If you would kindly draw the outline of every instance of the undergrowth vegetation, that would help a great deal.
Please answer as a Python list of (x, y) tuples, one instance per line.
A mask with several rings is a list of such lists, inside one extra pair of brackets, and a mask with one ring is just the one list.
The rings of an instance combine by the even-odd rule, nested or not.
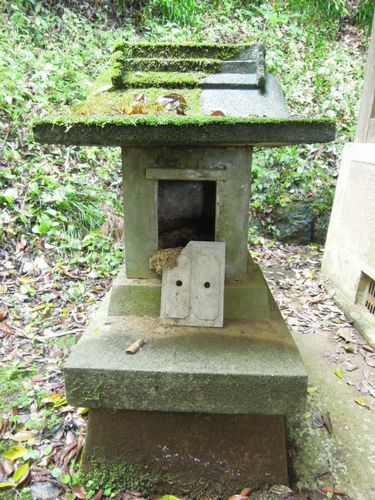
[(147, 2), (123, 1), (95, 3), (57, 2), (26, 0), (15, 0), (2, 5), (1, 22), (4, 27), (0, 34), (0, 104), (3, 136), (0, 178), (0, 202), (3, 208), (0, 236), (6, 233), (14, 236), (21, 230), (30, 235), (35, 234), (55, 239), (81, 236), (102, 226), (109, 213), (120, 215), (119, 151), (113, 150), (63, 148), (46, 148), (35, 144), (26, 122), (29, 117), (76, 103), (87, 94), (90, 83), (106, 64), (111, 46), (116, 39), (143, 40), (237, 42), (258, 39), (266, 44), (268, 69), (281, 81), (293, 114), (304, 116), (329, 116), (338, 119), (338, 141), (325, 147), (307, 146), (258, 151), (255, 156), (253, 175), (252, 208), (255, 215), (262, 216), (264, 221), (274, 208), (300, 200), (311, 203), (317, 212), (323, 213), (331, 208), (337, 170), (337, 162), (343, 143), (353, 138), (364, 64), (363, 32), (353, 24), (348, 31), (343, 30), (343, 21), (368, 25), (373, 6), (365, 0), (350, 12), (344, 0), (311, 0), (282, 2), (244, 2), (240, 0), (180, 1), (152, 0)]
[[(373, 11), (373, 0), (346, 2), (342, 0), (267, 0), (250, 2), (238, 0), (149, 0), (93, 1), (11, 0), (0, 4), (0, 267), (0, 301), (11, 313), (0, 333), (17, 332), (19, 342), (27, 347), (29, 353), (23, 360), (13, 354), (12, 345), (7, 352), (9, 366), (0, 377), (2, 409), (5, 415), (12, 408), (38, 408), (37, 419), (51, 420), (51, 406), (59, 408), (42, 390), (36, 395), (35, 371), (51, 374), (52, 362), (46, 362), (47, 368), (33, 361), (53, 356), (58, 366), (78, 328), (82, 329), (91, 306), (101, 298), (110, 285), (109, 276), (116, 274), (123, 259), (121, 218), (122, 204), (120, 153), (117, 149), (45, 146), (35, 143), (28, 125), (30, 118), (78, 103), (90, 91), (90, 84), (107, 63), (112, 45), (119, 38), (129, 41), (186, 41), (234, 43), (261, 40), (266, 45), (268, 70), (278, 78), (284, 90), (293, 115), (331, 117), (337, 119), (337, 142), (323, 146), (315, 145), (259, 150), (254, 153), (251, 212), (273, 231), (269, 217), (275, 207), (301, 201), (310, 204), (318, 214), (329, 212), (332, 202), (340, 155), (344, 143), (353, 139), (364, 70), (366, 42)], [(59, 340), (54, 328), (67, 328), (68, 323), (72, 334)], [(29, 461), (37, 460), (37, 447), (31, 441)], [(62, 377), (58, 386), (48, 385), (49, 390), (62, 391)], [(11, 425), (22, 423), (14, 412), (10, 421)], [(74, 472), (63, 483), (72, 487)], [(52, 333), (46, 345), (43, 335)]]

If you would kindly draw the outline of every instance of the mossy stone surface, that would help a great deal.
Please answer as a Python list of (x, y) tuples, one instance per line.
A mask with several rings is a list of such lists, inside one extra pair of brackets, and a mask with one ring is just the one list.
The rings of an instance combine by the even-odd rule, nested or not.
[[(223, 328), (181, 327), (162, 325), (159, 318), (131, 316), (108, 318), (108, 297), (103, 303), (88, 330), (73, 349), (64, 367), (65, 383), (69, 404), (91, 408), (115, 410), (119, 409), (176, 412), (200, 412), (214, 414), (285, 415), (304, 405), (307, 385), (306, 373), (294, 342), (271, 296), (269, 296), (271, 319), (256, 321), (236, 320), (226, 321)], [(138, 338), (145, 339), (145, 345), (133, 356), (126, 353), (126, 349)]]
[(144, 116), (110, 116), (94, 114), (90, 116), (79, 116), (75, 115), (46, 117), (33, 122), (34, 135), (37, 141), (50, 144), (79, 145), (128, 146), (161, 146), (192, 145), (203, 146), (212, 145), (225, 146), (251, 145), (257, 147), (266, 147), (323, 142), (328, 142), (335, 139), (335, 125), (332, 120), (292, 119), (246, 118), (238, 119), (231, 117), (200, 117), (194, 118), (187, 116), (158, 116), (154, 115)]
[(171, 494), (186, 498), (225, 498), (245, 485), (288, 484), (284, 418), (280, 416), (225, 415), (210, 415), (199, 413), (160, 412), (148, 411), (119, 411), (89, 410), (88, 432), (83, 459), (83, 471), (98, 487), (110, 485), (114, 488), (140, 491), (146, 495), (154, 494), (158, 495)]
[[(52, 115), (35, 120), (32, 124), (36, 138), (39, 142), (79, 145), (100, 145), (119, 146), (140, 145), (240, 145), (273, 146), (332, 141), (335, 136), (334, 121), (325, 119), (289, 119), (282, 93), (273, 79), (264, 72), (264, 49), (260, 44), (246, 45), (190, 44), (128, 44), (120, 41), (115, 48), (111, 65), (98, 79), (93, 88), (93, 94), (84, 102), (62, 115)], [(175, 107), (163, 104), (164, 97), (172, 96), (183, 105)], [(222, 73), (223, 63), (232, 66)], [(252, 78), (245, 78), (246, 74), (253, 74)], [(238, 78), (232, 76), (238, 72)]]
[[(270, 306), (275, 305), (265, 284), (264, 278), (257, 265), (249, 268), (247, 279), (243, 281), (234, 281), (226, 283), (224, 291), (224, 320), (234, 320), (239, 319), (256, 321), (261, 317), (265, 319), (272, 319), (275, 313)], [(149, 316), (158, 317), (160, 313), (161, 293), (161, 280), (153, 279), (127, 279), (124, 269), (114, 282), (112, 287), (108, 312), (109, 317), (124, 316)]]
[(133, 43), (120, 40), (113, 45), (113, 53), (120, 53), (130, 58), (141, 58), (154, 57), (177, 58), (181, 57), (186, 58), (208, 58), (225, 59), (234, 58), (240, 55), (240, 53), (253, 48), (256, 43), (242, 44), (226, 44), (204, 43), (178, 43), (160, 42), (162, 43), (145, 42)]

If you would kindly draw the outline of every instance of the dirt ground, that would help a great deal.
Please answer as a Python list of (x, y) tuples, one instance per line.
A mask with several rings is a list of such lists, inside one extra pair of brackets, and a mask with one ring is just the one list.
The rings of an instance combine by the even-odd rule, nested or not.
[(291, 471), (295, 487), (318, 491), (330, 488), (355, 500), (368, 500), (375, 497), (375, 350), (366, 343), (334, 302), (333, 297), (326, 291), (324, 279), (320, 272), (322, 250), (315, 247), (304, 247), (267, 242), (252, 251), (254, 257), (261, 266), (286, 321), (298, 346), (309, 376), (308, 400), (305, 414), (288, 419)]

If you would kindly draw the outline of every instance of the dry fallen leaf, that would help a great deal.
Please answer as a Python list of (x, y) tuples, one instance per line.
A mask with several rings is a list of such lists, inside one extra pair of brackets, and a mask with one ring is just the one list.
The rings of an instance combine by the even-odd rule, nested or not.
[(138, 339), (134, 342), (126, 349), (126, 353), (130, 354), (134, 354), (138, 352), (145, 343), (145, 341), (143, 338), (139, 338), (141, 339)]
[(1, 324), (0, 322), (0, 330), (9, 335), (13, 334), (15, 330), (7, 323), (6, 322), (2, 322)]
[(6, 458), (2, 458), (1, 460), (0, 458), (0, 476), (4, 476), (8, 477), (13, 473), (14, 469), (14, 462), (11, 460)]
[(114, 87), (113, 86), (112, 84), (107, 84), (103, 86), (98, 88), (92, 95), (96, 95), (96, 94), (105, 92), (110, 90)]
[(81, 485), (75, 485), (77, 486), (73, 486), (72, 490), (76, 498), (80, 499), (81, 500), (86, 500), (87, 496), (86, 492), (83, 486)]
[(184, 116), (187, 105), (186, 99), (181, 95), (176, 93), (172, 93), (167, 95), (159, 97), (156, 102), (156, 104), (160, 105), (167, 111), (176, 111), (176, 113)]
[(275, 485), (271, 487), (269, 491), (277, 495), (283, 495), (288, 493), (292, 493), (292, 491), (288, 486), (282, 485)]
[(359, 368), (350, 361), (348, 360), (344, 362), (343, 365), (346, 371), (352, 372), (353, 371)]
[(25, 442), (33, 438), (33, 433), (30, 431), (20, 431), (18, 432), (12, 436), (12, 439), (17, 442)]
[(366, 354), (365, 360), (368, 366), (375, 368), (375, 354), (368, 354), (367, 356)]
[(360, 396), (356, 398), (355, 401), (359, 406), (364, 407), (370, 409), (370, 408), (369, 404), (366, 398)]
[(241, 490), (240, 495), (247, 497), (248, 497), (252, 494), (253, 490), (252, 488), (245, 488)]
[(8, 311), (6, 307), (4, 306), (0, 306), (0, 321), (3, 321), (8, 315)]
[(141, 105), (139, 104), (138, 104), (133, 105), (133, 106), (128, 114), (132, 115), (139, 114), (147, 114), (143, 109)]
[(329, 433), (330, 434), (334, 433), (333, 432), (333, 428), (330, 417), (330, 413), (329, 412), (325, 412), (322, 416), (324, 424), (324, 425)]
[(337, 335), (346, 342), (348, 343), (352, 342), (351, 329), (349, 328), (339, 328), (337, 331)]
[(361, 347), (363, 347), (363, 349), (371, 353), (375, 353), (375, 349), (374, 349), (370, 346), (366, 344), (365, 344)]
[(147, 97), (145, 93), (134, 94), (133, 101), (136, 102), (146, 102), (147, 98)]
[(345, 495), (345, 493), (341, 491), (331, 487), (323, 487), (322, 490), (323, 493), (327, 493), (332, 494), (337, 496), (341, 496)]

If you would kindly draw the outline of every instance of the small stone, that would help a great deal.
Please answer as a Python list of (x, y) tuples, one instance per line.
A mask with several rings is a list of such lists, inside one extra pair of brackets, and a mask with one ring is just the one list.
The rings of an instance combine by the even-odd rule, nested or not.
[(61, 493), (61, 489), (57, 487), (53, 484), (49, 482), (37, 482), (32, 484), (30, 488), (33, 500), (56, 500)]

